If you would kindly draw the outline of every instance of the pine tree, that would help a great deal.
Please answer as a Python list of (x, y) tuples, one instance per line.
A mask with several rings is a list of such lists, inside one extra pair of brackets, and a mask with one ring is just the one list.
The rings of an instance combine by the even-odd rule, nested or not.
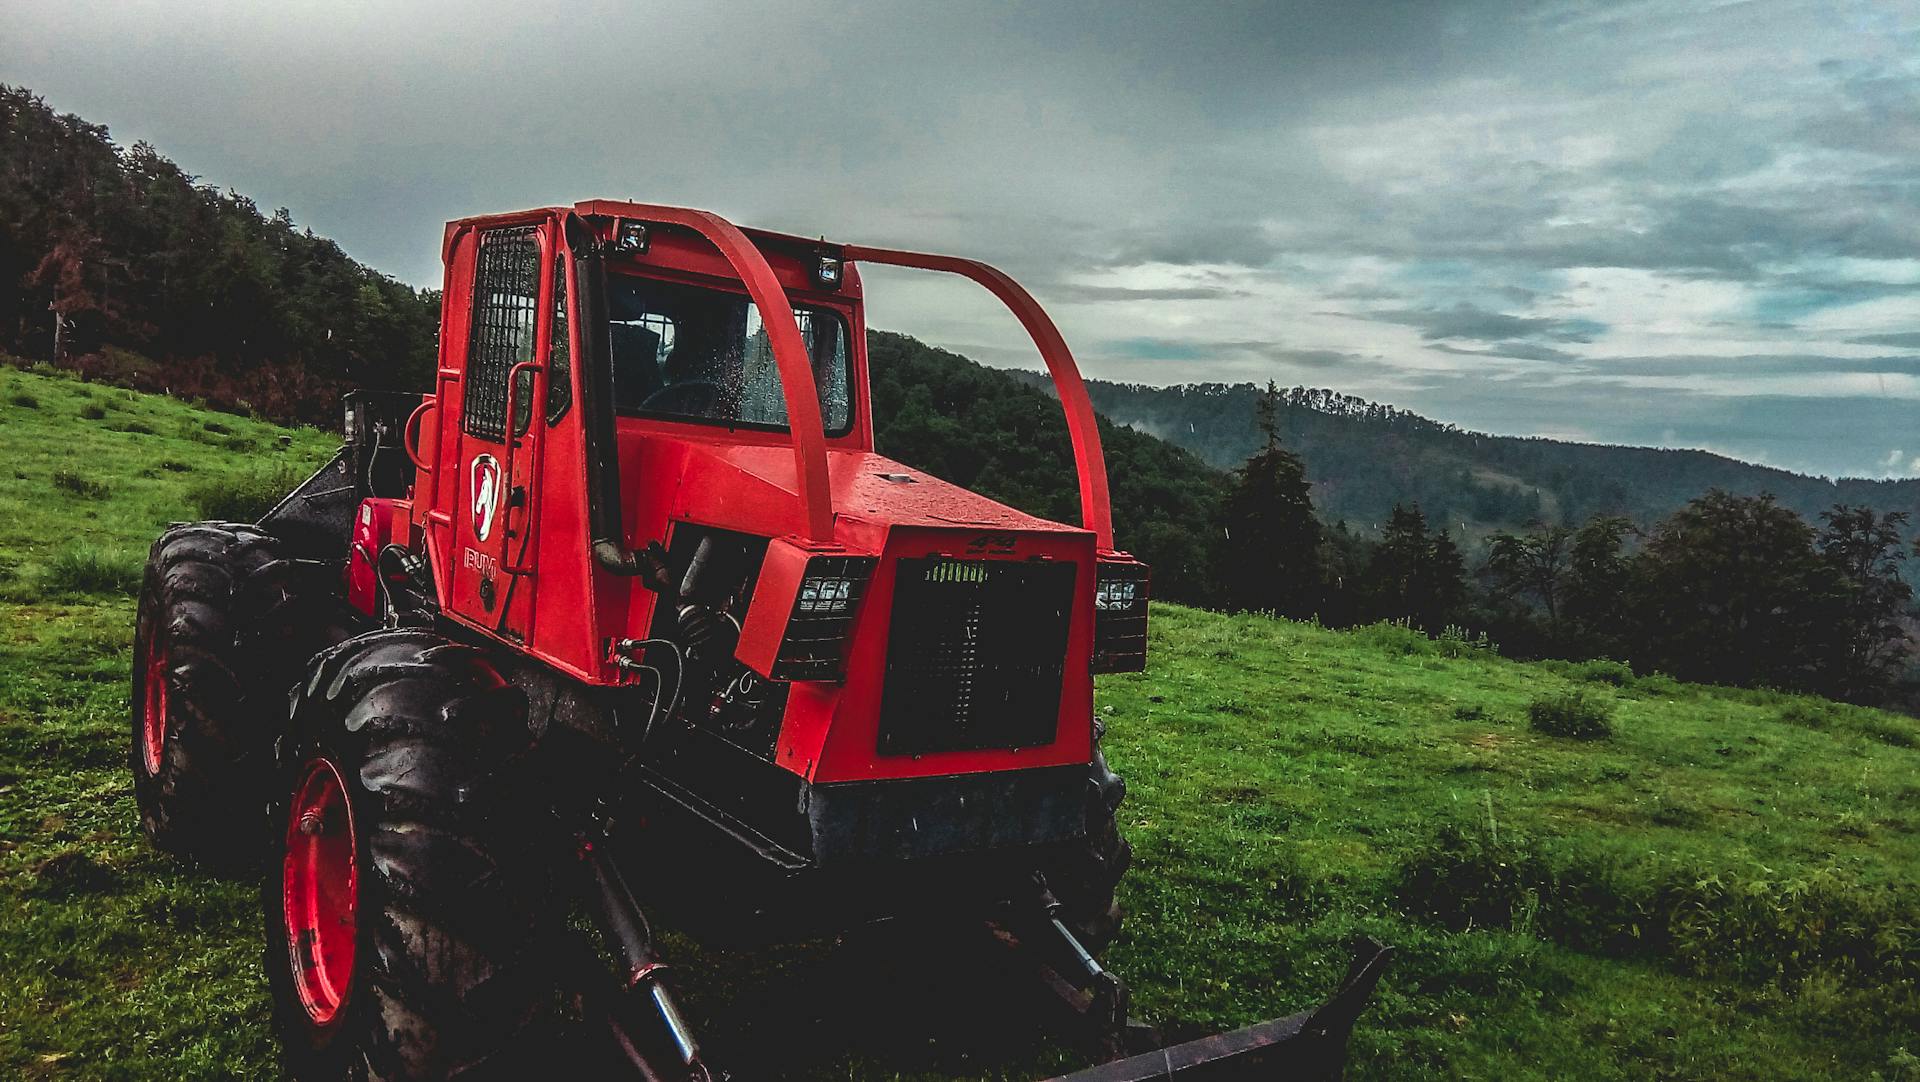
[(1222, 508), (1223, 562), (1217, 577), (1231, 607), (1299, 617), (1313, 615), (1321, 601), (1323, 576), (1320, 558), (1323, 532), (1313, 510), (1303, 462), (1281, 444), (1278, 428), (1279, 391), (1272, 382), (1256, 406), (1256, 422), (1263, 437), (1263, 446), (1236, 472)]
[(1430, 532), (1425, 514), (1418, 505), (1407, 506), (1395, 505), (1369, 564), (1369, 586), (1373, 601), (1373, 615), (1380, 619), (1405, 620), (1417, 627), (1436, 632), (1457, 619), (1466, 597), (1464, 561), (1459, 550), (1443, 526)]
[(1463, 556), (1442, 523), (1431, 535), (1423, 563), (1411, 615), (1417, 625), (1432, 632), (1437, 632), (1458, 620), (1466, 602), (1465, 566)]

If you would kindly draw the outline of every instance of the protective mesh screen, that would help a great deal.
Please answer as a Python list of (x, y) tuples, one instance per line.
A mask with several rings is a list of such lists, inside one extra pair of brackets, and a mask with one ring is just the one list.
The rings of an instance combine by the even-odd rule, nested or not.
[[(464, 431), (474, 437), (499, 442), (505, 440), (508, 376), (514, 364), (534, 358), (538, 293), (539, 253), (533, 226), (487, 231), (480, 236), (466, 371), (463, 417)], [(524, 382), (515, 411), (515, 431), (524, 431), (530, 417), (532, 404)]]

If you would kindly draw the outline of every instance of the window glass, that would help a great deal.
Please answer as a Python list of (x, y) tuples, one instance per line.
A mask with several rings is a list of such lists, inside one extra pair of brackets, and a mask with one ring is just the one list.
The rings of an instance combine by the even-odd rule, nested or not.
[[(616, 274), (608, 280), (609, 333), (614, 371), (614, 406), (619, 413), (785, 429), (788, 420), (779, 377), (764, 324), (754, 304), (742, 294)], [(846, 324), (836, 312), (801, 305), (793, 310), (808, 354), (826, 431), (834, 436), (847, 432), (852, 424)]]
[(570, 364), (570, 339), (567, 309), (567, 265), (564, 257), (556, 253), (553, 270), (553, 305), (546, 408), (548, 424), (556, 423), (565, 413), (571, 403)]

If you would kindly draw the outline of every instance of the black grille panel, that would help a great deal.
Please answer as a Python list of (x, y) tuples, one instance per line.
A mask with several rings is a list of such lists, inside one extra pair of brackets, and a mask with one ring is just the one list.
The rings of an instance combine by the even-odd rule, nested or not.
[(1040, 746), (1051, 742), (1056, 731), (1077, 566), (1062, 561), (904, 559), (897, 564), (880, 723), (879, 752), (890, 755)]

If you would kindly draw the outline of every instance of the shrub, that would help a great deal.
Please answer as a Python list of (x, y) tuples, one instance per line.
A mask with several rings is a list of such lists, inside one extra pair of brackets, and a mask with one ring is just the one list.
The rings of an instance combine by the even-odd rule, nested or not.
[(1831, 705), (1818, 700), (1797, 697), (1780, 710), (1778, 717), (1782, 722), (1813, 729), (1825, 729), (1833, 720)]
[(1579, 663), (1571, 668), (1570, 674), (1581, 680), (1624, 687), (1633, 684), (1635, 677), (1629, 664), (1606, 659), (1594, 659)]
[(58, 469), (51, 478), (54, 487), (80, 497), (91, 499), (105, 499), (110, 493), (109, 486), (72, 471)]
[(202, 519), (254, 522), (260, 519), (305, 478), (298, 471), (284, 465), (244, 475), (205, 478), (192, 486), (187, 495)]
[(1435, 650), (1432, 641), (1423, 633), (1412, 629), (1403, 622), (1380, 622), (1356, 628), (1349, 632), (1356, 640), (1364, 645), (1407, 656), (1433, 654)]
[(1531, 729), (1542, 734), (1585, 740), (1603, 739), (1612, 735), (1611, 707), (1606, 702), (1592, 698), (1583, 690), (1577, 689), (1535, 699), (1527, 707)]
[(49, 593), (109, 594), (132, 595), (138, 592), (141, 580), (141, 568), (138, 559), (123, 553), (106, 552), (86, 545), (60, 552), (47, 567), (43, 577), (43, 584)]
[(89, 403), (79, 411), (79, 416), (86, 420), (101, 420), (106, 417), (106, 409), (98, 403)]

